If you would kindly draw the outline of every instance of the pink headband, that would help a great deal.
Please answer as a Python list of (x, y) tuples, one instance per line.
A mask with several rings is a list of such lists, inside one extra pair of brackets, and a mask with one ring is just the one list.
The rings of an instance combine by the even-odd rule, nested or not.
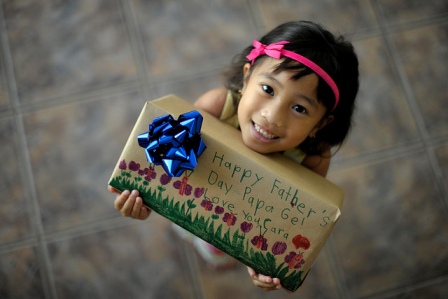
[(336, 84), (333, 80), (323, 69), (313, 62), (307, 58), (294, 52), (283, 49), (284, 45), (290, 43), (287, 41), (282, 41), (268, 45), (267, 46), (263, 44), (256, 40), (254, 40), (253, 44), (254, 48), (246, 58), (250, 60), (253, 64), (256, 58), (260, 56), (265, 54), (276, 59), (280, 59), (282, 55), (283, 56), (290, 58), (299, 62), (313, 70), (319, 76), (329, 85), (333, 92), (335, 96), (335, 103), (332, 111), (335, 109), (339, 101), (339, 92), (338, 88)]

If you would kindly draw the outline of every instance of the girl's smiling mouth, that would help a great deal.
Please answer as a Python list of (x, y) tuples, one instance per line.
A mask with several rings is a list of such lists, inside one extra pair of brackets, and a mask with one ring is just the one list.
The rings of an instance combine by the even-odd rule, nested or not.
[(257, 133), (258, 133), (263, 137), (271, 140), (279, 138), (279, 137), (273, 134), (272, 133), (272, 132), (267, 131), (260, 127), (257, 123), (253, 122), (252, 121), (253, 127)]

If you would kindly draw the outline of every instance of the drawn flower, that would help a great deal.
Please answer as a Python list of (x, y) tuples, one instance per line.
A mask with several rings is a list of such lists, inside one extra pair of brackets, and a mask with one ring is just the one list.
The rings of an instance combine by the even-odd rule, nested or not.
[(303, 260), (303, 255), (299, 253), (299, 254), (296, 253), (292, 251), (287, 255), (286, 255), (284, 260), (288, 265), (289, 269), (299, 269), (305, 262), (305, 260)]
[(185, 176), (181, 179), (183, 180), (178, 180), (173, 183), (174, 188), (178, 189), (180, 195), (190, 195), (192, 190), (192, 186), (186, 182), (188, 182), (188, 178), (189, 177)]
[(140, 164), (133, 161), (132, 160), (129, 164), (129, 169), (132, 171), (138, 171), (140, 168)]
[(223, 222), (225, 222), (228, 226), (232, 226), (235, 225), (237, 219), (235, 215), (232, 213), (225, 213), (223, 218)]
[(267, 239), (263, 237), (265, 236), (259, 235), (257, 236), (255, 236), (251, 241), (251, 242), (255, 247), (260, 249), (263, 250), (267, 250), (268, 245), (267, 243)]
[(196, 189), (195, 187), (194, 193), (194, 197), (196, 198), (200, 198), (204, 193), (205, 190), (206, 189), (202, 188), (197, 187)]
[(306, 250), (311, 246), (310, 242), (308, 238), (299, 234), (300, 235), (295, 236), (292, 240), (293, 244), (295, 245), (296, 249), (302, 248)]
[(156, 172), (154, 170), (150, 169), (148, 169), (147, 176), (145, 178), (146, 181), (150, 182), (151, 180), (156, 178)]
[(209, 200), (202, 200), (201, 205), (206, 211), (211, 211), (213, 208), (213, 203)]
[(143, 176), (147, 174), (149, 169), (147, 168), (142, 169), (138, 170), (138, 174), (141, 176)]
[(172, 177), (171, 177), (165, 173), (163, 174), (162, 174), (160, 178), (160, 182), (162, 185), (166, 185), (167, 184), (171, 181)]
[(275, 242), (271, 250), (274, 255), (279, 255), (284, 254), (287, 248), (287, 244), (284, 242), (278, 241), (276, 242)]
[(246, 233), (250, 232), (253, 227), (253, 224), (245, 221), (242, 223), (241, 223), (240, 227), (242, 232)]
[(127, 167), (126, 162), (127, 161), (123, 160), (121, 161), (120, 161), (119, 165), (119, 169), (124, 170), (126, 170)]
[(219, 215), (223, 213), (224, 213), (224, 208), (220, 206), (216, 206), (215, 209), (215, 213)]
[(160, 181), (161, 185), (157, 186), (158, 190), (161, 192), (165, 191), (167, 189), (164, 187), (163, 186), (167, 184), (171, 181), (172, 177), (171, 177), (165, 173), (160, 176)]

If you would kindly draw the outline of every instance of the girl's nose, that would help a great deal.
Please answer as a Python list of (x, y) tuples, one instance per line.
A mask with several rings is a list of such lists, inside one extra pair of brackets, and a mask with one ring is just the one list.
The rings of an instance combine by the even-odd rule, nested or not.
[(284, 122), (284, 115), (282, 115), (281, 110), (282, 112), (280, 105), (272, 103), (262, 108), (261, 112), (261, 116), (265, 118), (268, 122), (269, 124), (273, 124), (279, 127), (283, 126)]

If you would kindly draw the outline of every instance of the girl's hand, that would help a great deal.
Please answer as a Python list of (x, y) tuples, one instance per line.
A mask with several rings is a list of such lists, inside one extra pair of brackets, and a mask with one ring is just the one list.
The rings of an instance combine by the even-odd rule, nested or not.
[(249, 275), (250, 275), (255, 286), (262, 288), (264, 291), (268, 291), (277, 290), (281, 289), (282, 287), (278, 278), (272, 278), (268, 276), (265, 276), (255, 272), (252, 268), (248, 267), (247, 266)]
[(114, 202), (114, 206), (116, 210), (120, 211), (123, 216), (128, 217), (135, 219), (143, 220), (147, 219), (151, 211), (150, 209), (143, 205), (142, 197), (139, 197), (139, 192), (136, 190), (131, 191), (127, 190), (120, 193), (118, 190), (108, 185), (108, 190), (112, 193), (118, 194)]

